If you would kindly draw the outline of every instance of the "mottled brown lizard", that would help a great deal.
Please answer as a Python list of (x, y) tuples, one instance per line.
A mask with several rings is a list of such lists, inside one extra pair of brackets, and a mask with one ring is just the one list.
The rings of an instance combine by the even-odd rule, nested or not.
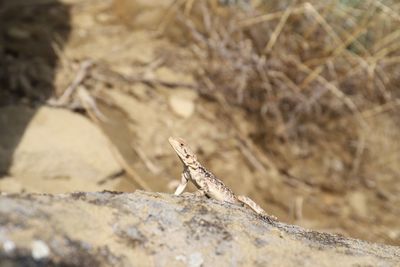
[(184, 167), (181, 177), (181, 181), (175, 192), (175, 195), (181, 195), (187, 185), (188, 181), (191, 181), (198, 189), (199, 195), (204, 195), (217, 200), (237, 204), (245, 204), (258, 214), (267, 216), (271, 219), (276, 220), (276, 217), (268, 215), (261, 207), (248, 197), (235, 195), (224, 183), (213, 174), (201, 165), (195, 154), (182, 138), (169, 137), (169, 142), (182, 162)]

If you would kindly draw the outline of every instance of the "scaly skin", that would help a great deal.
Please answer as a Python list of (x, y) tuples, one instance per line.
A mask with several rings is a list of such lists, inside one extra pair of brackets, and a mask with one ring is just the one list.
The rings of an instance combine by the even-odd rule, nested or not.
[(237, 204), (244, 204), (248, 206), (258, 214), (266, 215), (265, 211), (251, 199), (245, 196), (237, 196), (219, 179), (200, 164), (195, 154), (182, 138), (169, 137), (169, 142), (177, 154), (183, 165), (184, 169), (181, 176), (181, 182), (175, 191), (175, 195), (181, 195), (187, 185), (188, 181), (191, 181), (198, 189), (201, 195), (205, 195), (216, 200)]

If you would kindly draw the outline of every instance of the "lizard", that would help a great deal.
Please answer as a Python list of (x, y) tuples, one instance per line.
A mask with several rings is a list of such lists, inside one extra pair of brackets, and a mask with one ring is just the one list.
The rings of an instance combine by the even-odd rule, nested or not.
[(202, 165), (197, 159), (196, 155), (183, 139), (174, 137), (170, 137), (168, 140), (170, 144), (177, 154), (183, 165), (183, 171), (181, 175), (181, 181), (175, 191), (174, 195), (178, 196), (182, 194), (190, 180), (195, 185), (198, 190), (197, 195), (204, 196), (218, 200), (234, 204), (245, 205), (251, 208), (255, 212), (260, 215), (265, 215), (274, 220), (278, 219), (274, 216), (268, 215), (261, 207), (248, 197), (244, 196), (238, 196), (230, 189), (218, 178), (204, 167)]

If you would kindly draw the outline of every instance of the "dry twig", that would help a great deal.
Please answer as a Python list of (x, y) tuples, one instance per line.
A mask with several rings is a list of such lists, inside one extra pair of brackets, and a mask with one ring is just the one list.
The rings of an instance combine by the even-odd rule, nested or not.
[[(152, 191), (150, 187), (138, 173), (127, 163), (125, 159), (119, 151), (117, 147), (110, 141), (105, 133), (106, 139), (107, 137), (109, 147), (114, 156), (116, 160), (126, 172), (133, 180), (133, 181), (143, 189), (147, 191)], [(86, 102), (84, 102), (85, 108), (89, 117), (99, 128), (101, 130), (104, 132), (101, 126), (101, 124), (97, 117), (93, 112), (91, 108), (92, 107), (87, 106)]]
[(92, 60), (86, 60), (81, 63), (78, 71), (73, 82), (69, 85), (61, 96), (55, 101), (55, 105), (64, 106), (65, 106), (70, 99), (71, 97), (78, 87), (84, 80), (87, 76), (89, 70), (93, 65), (94, 64)]

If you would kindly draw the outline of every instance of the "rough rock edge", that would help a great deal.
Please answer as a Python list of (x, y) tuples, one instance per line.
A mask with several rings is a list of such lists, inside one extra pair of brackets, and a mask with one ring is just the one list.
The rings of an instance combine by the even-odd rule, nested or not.
[[(252, 245), (256, 251), (256, 246), (275, 246), (274, 234), (278, 233), (280, 245), (288, 251), (282, 255), (295, 253), (292, 241), (296, 241), (311, 254), (303, 255), (305, 259), (314, 253), (329, 252), (328, 261), (305, 261), (322, 266), (334, 265), (342, 257), (355, 257), (355, 262), (367, 256), (369, 264), (376, 265), (395, 266), (400, 263), (400, 248), (381, 244), (377, 244), (330, 234), (313, 231), (271, 220), (267, 217), (259, 216), (245, 208), (209, 199), (200, 198), (190, 194), (184, 194), (181, 198), (167, 194), (138, 191), (134, 193), (104, 192), (80, 192), (56, 195), (46, 194), (0, 194), (0, 266), (141, 266), (144, 262), (132, 262), (125, 251), (116, 251), (112, 244), (96, 244), (89, 238), (80, 239), (70, 235), (57, 221), (69, 216), (83, 205), (87, 205), (95, 210), (95, 206), (102, 210), (109, 209), (117, 222), (111, 225), (110, 221), (100, 224), (102, 228), (112, 227), (115, 240), (124, 242), (127, 247), (143, 250), (144, 255), (150, 259), (147, 263), (160, 261), (162, 266), (175, 266), (174, 259), (182, 260), (185, 266), (201, 266), (208, 257), (219, 257), (218, 251), (213, 255), (206, 255), (205, 259), (196, 255), (195, 260), (186, 257), (174, 251), (173, 246), (178, 251), (181, 245), (170, 238), (166, 241), (161, 239), (160, 244), (155, 244), (160, 238), (151, 234), (160, 230), (151, 228), (147, 231), (148, 218), (152, 217), (152, 222), (157, 222), (161, 232), (165, 231), (165, 226), (172, 228), (178, 224), (177, 233), (182, 235), (189, 245), (183, 244), (185, 250), (190, 250), (191, 246), (201, 249), (203, 240), (209, 246), (215, 239), (217, 244), (228, 244), (229, 248), (222, 251), (221, 255), (228, 254), (244, 245), (236, 242), (238, 238), (244, 240), (240, 233), (235, 233), (232, 227), (246, 228), (246, 234), (256, 241)], [(41, 240), (49, 246), (51, 253), (35, 260), (32, 244), (36, 240)], [(10, 242), (22, 228), (33, 232), (32, 236), (22, 237), (24, 242), (20, 242), (10, 249)], [(119, 225), (120, 218), (137, 219), (134, 228)], [(298, 266), (298, 258), (294, 261), (282, 258), (281, 266)], [(95, 211), (85, 210), (81, 217), (97, 220)], [(235, 263), (256, 263), (261, 260), (247, 258), (246, 254)], [(158, 253), (157, 248), (164, 251), (163, 246), (169, 247), (166, 254)], [(43, 229), (37, 226), (38, 221), (51, 235), (44, 234)], [(85, 237), (84, 229), (75, 229)], [(364, 266), (366, 261), (360, 261), (359, 265)], [(259, 230), (252, 230), (250, 226), (255, 226)], [(155, 211), (149, 215), (147, 209)], [(264, 235), (264, 241), (258, 237)], [(60, 206), (65, 209), (60, 213)], [(162, 214), (168, 212), (168, 217)]]

